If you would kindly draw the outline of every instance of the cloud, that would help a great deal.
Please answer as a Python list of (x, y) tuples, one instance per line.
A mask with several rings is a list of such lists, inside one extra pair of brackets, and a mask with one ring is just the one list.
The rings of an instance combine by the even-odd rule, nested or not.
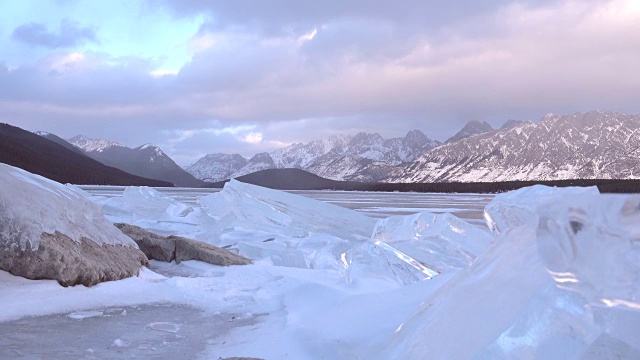
[(510, 2), (505, 0), (466, 1), (462, 4), (432, 0), (398, 0), (391, 5), (387, 0), (352, 0), (348, 1), (332, 0), (309, 2), (294, 0), (275, 0), (267, 2), (259, 0), (214, 1), (188, 0), (165, 0), (161, 2), (177, 14), (184, 16), (206, 13), (212, 18), (212, 26), (221, 29), (244, 27), (270, 35), (280, 35), (293, 32), (308, 32), (326, 23), (338, 20), (369, 19), (385, 21), (425, 29), (435, 29), (473, 14), (488, 12)]
[(261, 143), (263, 138), (263, 134), (258, 132), (254, 132), (247, 134), (241, 138), (241, 141), (250, 144), (257, 144)]
[(94, 29), (90, 27), (82, 27), (76, 22), (64, 18), (60, 23), (59, 29), (57, 33), (53, 31), (49, 31), (45, 25), (40, 23), (29, 23), (21, 25), (14, 29), (12, 35), (13, 39), (32, 45), (40, 46), (52, 49), (73, 47), (81, 44), (85, 42), (97, 42), (97, 38)]
[[(472, 10), (469, 14), (432, 1), (401, 1), (398, 6), (376, 0), (358, 10), (349, 2), (321, 2), (314, 11), (304, 10), (294, 1), (280, 0), (240, 11), (248, 2), (198, 2), (165, 2), (182, 15), (204, 12), (211, 14), (211, 22), (202, 27), (190, 43), (192, 59), (176, 73), (159, 72), (152, 59), (115, 57), (76, 49), (52, 51), (32, 65), (9, 69), (0, 63), (0, 118), (26, 124), (40, 123), (39, 129), (65, 134), (81, 132), (134, 145), (151, 142), (172, 147), (184, 160), (211, 151), (239, 152), (246, 156), (285, 144), (312, 140), (341, 133), (351, 134), (363, 130), (381, 132), (384, 137), (404, 135), (408, 130), (419, 128), (432, 138), (447, 139), (469, 120), (487, 120), (497, 127), (509, 118), (536, 119), (548, 112), (565, 113), (595, 109), (640, 112), (636, 94), (640, 93), (640, 78), (637, 70), (640, 54), (640, 5), (634, 0), (523, 2), (470, 2)], [(424, 15), (439, 18), (436, 26), (423, 24), (416, 19)]]

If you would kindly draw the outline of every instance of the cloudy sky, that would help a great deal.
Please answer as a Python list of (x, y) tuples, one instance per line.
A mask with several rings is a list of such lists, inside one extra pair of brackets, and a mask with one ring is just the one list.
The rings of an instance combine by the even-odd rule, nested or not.
[(359, 131), (379, 132), (385, 137), (401, 136), (411, 129), (420, 129), (433, 139), (445, 140), (470, 120), (487, 121), (497, 127), (509, 119), (537, 119), (550, 112), (563, 114), (596, 109), (640, 113), (640, 0), (447, 1), (433, 0), (233, 0), (108, 0), (22, 0), (0, 2), (0, 120), (30, 130), (45, 130), (67, 138), (79, 134), (118, 141), (126, 145), (157, 144), (183, 166), (210, 152), (235, 152), (248, 156), (296, 142), (304, 142), (336, 134), (353, 134)]

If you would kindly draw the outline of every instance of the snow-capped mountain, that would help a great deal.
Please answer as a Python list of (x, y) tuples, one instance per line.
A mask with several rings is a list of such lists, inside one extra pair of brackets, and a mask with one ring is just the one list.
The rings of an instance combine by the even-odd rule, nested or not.
[(92, 139), (87, 137), (83, 135), (78, 135), (67, 140), (68, 142), (82, 149), (88, 153), (97, 152), (101, 152), (108, 148), (115, 147), (126, 147), (119, 143), (112, 141), (100, 139)]
[(203, 157), (193, 164), (184, 169), (195, 177), (204, 181), (214, 182), (230, 178), (235, 173), (244, 167), (248, 163), (247, 159), (238, 154), (229, 154), (218, 153), (214, 154), (209, 154)]
[(527, 121), (511, 119), (505, 122), (500, 129), (502, 130), (517, 126), (522, 124), (526, 122)]
[(259, 171), (269, 169), (277, 168), (275, 163), (273, 159), (269, 153), (263, 152), (265, 153), (259, 153), (255, 155), (250, 159), (248, 161), (246, 165), (232, 175), (233, 178), (240, 176), (245, 175)]
[(54, 142), (80, 155), (87, 156), (84, 150), (76, 146), (54, 134), (48, 132), (42, 131), (36, 131), (33, 133)]
[(89, 157), (81, 150), (52, 134), (43, 132), (33, 133), (8, 124), (0, 123), (0, 162), (23, 169), (61, 183), (134, 186), (171, 186), (171, 183), (136, 176), (103, 164)]
[(315, 159), (328, 153), (335, 148), (343, 148), (352, 138), (348, 136), (333, 136), (329, 138), (313, 141), (306, 144), (299, 143), (293, 144), (289, 146), (272, 152), (270, 155), (278, 168), (297, 168), (302, 169), (308, 167)]
[(539, 123), (527, 122), (500, 130), (478, 135), (432, 149), (414, 162), (394, 169), (385, 180), (390, 182), (495, 181), (522, 180), (557, 180), (561, 179), (612, 178), (624, 179), (640, 177), (640, 115), (631, 115), (614, 112), (594, 111), (563, 116), (552, 114), (546, 115)]
[(452, 143), (472, 136), (489, 132), (494, 130), (492, 126), (489, 123), (485, 122), (480, 123), (479, 121), (470, 121), (457, 133), (453, 136), (446, 140), (445, 143)]
[(243, 162), (237, 159), (233, 162), (232, 155), (216, 154), (207, 155), (194, 164), (185, 169), (201, 180), (212, 181), (218, 181), (251, 173), (262, 170), (277, 168), (295, 168), (302, 169), (323, 177), (336, 180), (377, 181), (385, 176), (395, 166), (414, 160), (428, 150), (441, 144), (431, 139), (419, 130), (409, 131), (405, 137), (388, 139), (384, 139), (378, 133), (359, 133), (353, 137), (347, 136), (336, 136), (303, 144), (297, 143), (270, 153), (257, 154), (246, 162), (241, 168), (236, 167)]
[(146, 144), (133, 149), (112, 141), (97, 139), (91, 139), (83, 135), (79, 135), (67, 140), (72, 144), (84, 150), (88, 156), (106, 165), (111, 166), (132, 174), (149, 178), (171, 182), (177, 186), (198, 186), (203, 183), (185, 171), (179, 166), (167, 155), (159, 148), (150, 144)]

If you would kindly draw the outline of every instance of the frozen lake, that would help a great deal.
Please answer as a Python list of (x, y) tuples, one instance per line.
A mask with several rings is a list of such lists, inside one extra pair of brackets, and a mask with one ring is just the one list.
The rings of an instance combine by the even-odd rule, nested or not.
[[(184, 358), (223, 359), (239, 356), (274, 359), (393, 359), (453, 358), (502, 359), (640, 359), (640, 309), (637, 277), (640, 198), (600, 195), (595, 188), (558, 189), (535, 186), (502, 195), (317, 191), (280, 192), (232, 181), (224, 190), (174, 188), (157, 190), (141, 187), (82, 187), (111, 223), (125, 222), (162, 234), (183, 236), (224, 248), (253, 260), (250, 265), (222, 267), (196, 261), (166, 263), (154, 261), (137, 276), (89, 287), (64, 288), (52, 280), (28, 280), (0, 271), (0, 359), (87, 358)], [(67, 208), (63, 210), (60, 214), (82, 219), (86, 214)], [(483, 208), (491, 201), (487, 209), (493, 231), (488, 231), (483, 220)]]
[[(375, 218), (382, 218), (394, 215), (405, 215), (425, 211), (439, 214), (444, 213), (451, 213), (475, 225), (484, 226), (483, 213), (484, 207), (493, 199), (494, 195), (488, 194), (454, 194), (432, 193), (371, 192), (335, 191), (287, 191), (287, 192), (348, 208)], [(197, 198), (221, 191), (217, 189), (172, 188), (156, 188), (161, 192), (177, 201), (191, 205), (196, 204)], [(93, 195), (109, 197), (121, 196), (126, 187), (106, 186), (81, 186), (82, 189)]]

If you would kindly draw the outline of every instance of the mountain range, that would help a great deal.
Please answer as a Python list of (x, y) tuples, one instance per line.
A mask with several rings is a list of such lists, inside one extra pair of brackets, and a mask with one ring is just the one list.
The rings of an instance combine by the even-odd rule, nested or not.
[(467, 182), (522, 181), (575, 179), (634, 179), (640, 177), (640, 116), (613, 112), (591, 111), (566, 115), (548, 114), (538, 122), (510, 120), (498, 129), (493, 129), (490, 124), (471, 121), (443, 144), (430, 139), (419, 130), (410, 131), (404, 138), (384, 139), (378, 134), (360, 133), (352, 137), (335, 137), (303, 144), (297, 144), (269, 153), (258, 154), (249, 160), (237, 155), (215, 154), (206, 156), (186, 169), (196, 177), (213, 182), (266, 169), (289, 168), (302, 169), (328, 179), (344, 181), (411, 183), (422, 182)]
[(150, 144), (146, 144), (135, 148), (130, 148), (118, 143), (112, 141), (97, 139), (91, 139), (83, 135), (79, 135), (66, 140), (71, 144), (84, 151), (86, 155), (106, 165), (115, 167), (128, 173), (147, 178), (161, 180), (170, 182), (177, 186), (192, 187), (202, 186), (204, 182), (195, 178), (184, 170), (178, 165), (158, 147)]
[(636, 179), (640, 177), (640, 115), (632, 115), (615, 112), (592, 111), (567, 115), (548, 114), (537, 123), (531, 122), (518, 123), (501, 129), (473, 136), (435, 148), (425, 153), (415, 161), (393, 169), (385, 180), (389, 182), (468, 182), (530, 180), (591, 179)]
[[(4, 125), (4, 136), (14, 135), (29, 144), (29, 148), (19, 146), (16, 139), (5, 140), (4, 158), (15, 162), (21, 156), (31, 159), (37, 158), (38, 149), (50, 149), (52, 143), (58, 146), (54, 150), (47, 150), (57, 154), (64, 148), (64, 160), (74, 154), (72, 162), (92, 160), (140, 177), (168, 182), (180, 186), (196, 187), (269, 169), (300, 169), (329, 180), (355, 182), (421, 183), (450, 182), (534, 181), (572, 179), (638, 179), (640, 172), (640, 116), (614, 112), (591, 111), (566, 115), (548, 114), (538, 122), (510, 120), (498, 129), (493, 129), (490, 124), (472, 121), (444, 143), (431, 139), (419, 130), (409, 131), (405, 137), (386, 139), (376, 133), (359, 133), (353, 136), (336, 136), (307, 143), (296, 143), (269, 153), (259, 153), (248, 159), (236, 154), (209, 154), (184, 169), (179, 166), (158, 147), (148, 144), (133, 149), (109, 140), (91, 139), (81, 135), (65, 140), (49, 133), (41, 132), (27, 136), (8, 125)], [(35, 146), (33, 136), (49, 140)], [(18, 147), (25, 151), (16, 156)], [(51, 164), (60, 162), (51, 158)]]
[(405, 137), (385, 139), (376, 133), (359, 133), (354, 136), (336, 136), (303, 144), (297, 143), (270, 153), (259, 153), (248, 160), (237, 154), (213, 154), (207, 155), (185, 169), (190, 173), (201, 180), (213, 182), (240, 176), (267, 169), (288, 168), (302, 169), (328, 179), (336, 180), (376, 182), (382, 179), (396, 166), (416, 159), (425, 152), (442, 144), (429, 138), (420, 130), (412, 130)]

